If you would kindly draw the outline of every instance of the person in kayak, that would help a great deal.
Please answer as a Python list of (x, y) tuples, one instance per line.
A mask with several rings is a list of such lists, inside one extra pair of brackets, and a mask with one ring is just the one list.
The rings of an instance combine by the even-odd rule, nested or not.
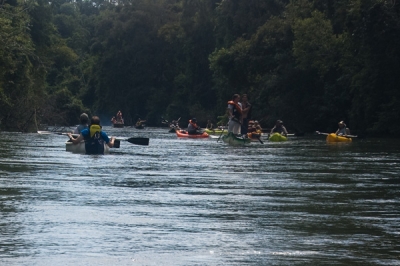
[(277, 120), (275, 125), (271, 130), (270, 134), (278, 133), (284, 136), (287, 136), (288, 133), (286, 129), (283, 125), (283, 121), (279, 120)]
[(114, 146), (115, 137), (111, 137), (111, 140), (105, 132), (101, 130), (100, 120), (98, 116), (93, 116), (91, 119), (91, 123), (89, 128), (82, 130), (77, 138), (73, 138), (72, 134), (68, 132), (68, 136), (73, 144), (79, 144), (83, 139), (85, 142), (85, 146), (86, 154), (104, 154), (104, 143), (106, 143), (110, 148)]
[(80, 124), (74, 129), (73, 134), (80, 134), (83, 129), (87, 129), (88, 128), (88, 124), (89, 120), (88, 115), (86, 113), (82, 113), (80, 116)]
[(348, 129), (346, 125), (343, 120), (338, 123), (338, 128), (335, 134), (339, 136), (342, 136), (351, 135), (349, 127)]
[(236, 135), (240, 135), (240, 131), (242, 122), (242, 107), (240, 103), (239, 104), (240, 99), (240, 95), (238, 94), (234, 94), (231, 101), (228, 101), (228, 108), (227, 106), (228, 112), (229, 121), (228, 124), (228, 133), (232, 132), (232, 133)]
[(188, 134), (193, 135), (197, 134), (201, 134), (203, 133), (198, 130), (202, 129), (197, 125), (197, 119), (195, 118), (191, 118), (193, 119), (189, 120), (188, 129), (187, 127)]

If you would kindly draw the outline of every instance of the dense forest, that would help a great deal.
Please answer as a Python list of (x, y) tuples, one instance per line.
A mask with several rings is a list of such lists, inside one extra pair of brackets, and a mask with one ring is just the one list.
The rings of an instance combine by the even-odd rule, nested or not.
[(227, 102), (234, 93), (247, 93), (253, 106), (252, 117), (259, 120), (264, 128), (271, 127), (276, 119), (282, 119), (290, 132), (334, 131), (339, 120), (344, 120), (354, 133), (376, 136), (400, 134), (400, 126), (397, 122), (400, 116), (400, 15), (400, 4), (395, 0), (153, 0), (74, 1), (0, 0), (0, 129), (27, 132), (37, 130), (38, 125), (76, 125), (81, 112), (99, 115), (106, 125), (118, 110), (122, 110), (126, 122), (132, 124), (140, 117), (147, 120), (148, 125), (159, 126), (162, 117), (169, 120), (181, 118), (181, 122), (195, 116), (203, 127), (208, 119), (216, 122), (226, 111)]

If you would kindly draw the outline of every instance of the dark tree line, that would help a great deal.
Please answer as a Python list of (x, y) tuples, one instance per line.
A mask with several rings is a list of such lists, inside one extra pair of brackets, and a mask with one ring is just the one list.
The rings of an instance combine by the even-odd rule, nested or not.
[(345, 120), (355, 133), (374, 135), (399, 135), (400, 125), (396, 122), (400, 116), (400, 74), (400, 28), (399, 5), (398, 1), (362, 0), (319, 1), (315, 0), (157, 0), (82, 1), (0, 0), (0, 126), (3, 130), (32, 131), (40, 124), (75, 125), (81, 112), (100, 115), (105, 123), (119, 110), (123, 112), (126, 122), (132, 124), (139, 118), (146, 119), (149, 125), (159, 125), (162, 117), (172, 120), (181, 117), (183, 122), (195, 115), (202, 125), (209, 119), (217, 123), (217, 117), (225, 113), (226, 103), (234, 93), (247, 93), (253, 106), (253, 118), (261, 120), (263, 127), (270, 127), (276, 119), (282, 119), (291, 131), (310, 132), (315, 130), (334, 131), (339, 120)]

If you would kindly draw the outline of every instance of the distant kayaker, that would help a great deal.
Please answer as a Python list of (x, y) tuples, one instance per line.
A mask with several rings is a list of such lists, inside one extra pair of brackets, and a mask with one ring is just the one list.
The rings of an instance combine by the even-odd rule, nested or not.
[(80, 124), (74, 129), (73, 133), (76, 134), (80, 134), (83, 129), (87, 129), (88, 128), (88, 124), (89, 120), (88, 115), (86, 113), (82, 113), (80, 116)]
[(116, 115), (116, 121), (119, 123), (123, 123), (123, 121), (122, 112), (119, 110)]
[(346, 125), (343, 120), (338, 123), (338, 127), (339, 127), (335, 134), (339, 136), (347, 135), (351, 135), (349, 127), (348, 129)]
[(188, 129), (187, 127), (188, 134), (194, 135), (195, 134), (199, 134), (203, 133), (198, 130), (202, 129), (197, 125), (197, 119), (195, 118), (191, 118), (193, 119), (189, 120)]
[(287, 136), (288, 133), (286, 129), (283, 125), (283, 121), (279, 120), (277, 120), (275, 125), (272, 129), (270, 133), (270, 134), (277, 133), (278, 133), (284, 136)]
[(249, 120), (251, 119), (251, 115), (252, 105), (248, 102), (248, 98), (247, 94), (243, 94), (240, 101), (242, 109), (242, 117), (241, 134), (243, 135), (247, 135), (248, 131)]
[(144, 122), (145, 124), (146, 120), (141, 120), (141, 118), (139, 118), (136, 123), (135, 126), (137, 127), (141, 127), (143, 124)]
[(105, 132), (101, 130), (100, 120), (98, 116), (93, 116), (91, 119), (91, 123), (89, 128), (82, 130), (80, 134), (77, 138), (73, 138), (72, 134), (68, 132), (68, 136), (73, 144), (79, 144), (83, 139), (85, 142), (85, 146), (86, 154), (104, 154), (104, 143), (106, 143), (110, 148), (114, 146), (115, 137), (109, 138)]
[(242, 108), (240, 102), (239, 104), (240, 99), (240, 95), (238, 94), (234, 94), (231, 101), (228, 101), (228, 115), (229, 119), (228, 126), (228, 133), (231, 132), (236, 135), (239, 135), (240, 133), (241, 126), (242, 122)]

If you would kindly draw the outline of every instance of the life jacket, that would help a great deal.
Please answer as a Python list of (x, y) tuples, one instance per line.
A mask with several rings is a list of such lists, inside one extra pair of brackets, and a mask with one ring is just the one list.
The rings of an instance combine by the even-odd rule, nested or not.
[(101, 136), (101, 126), (99, 125), (90, 125), (89, 130), (89, 135), (85, 136), (84, 135), (86, 155), (87, 154), (104, 154), (104, 141)]
[(240, 118), (242, 114), (242, 110), (240, 106), (236, 103), (232, 101), (228, 101), (229, 106), (230, 105), (233, 105), (234, 107), (232, 113), (235, 117), (235, 118), (240, 119)]

